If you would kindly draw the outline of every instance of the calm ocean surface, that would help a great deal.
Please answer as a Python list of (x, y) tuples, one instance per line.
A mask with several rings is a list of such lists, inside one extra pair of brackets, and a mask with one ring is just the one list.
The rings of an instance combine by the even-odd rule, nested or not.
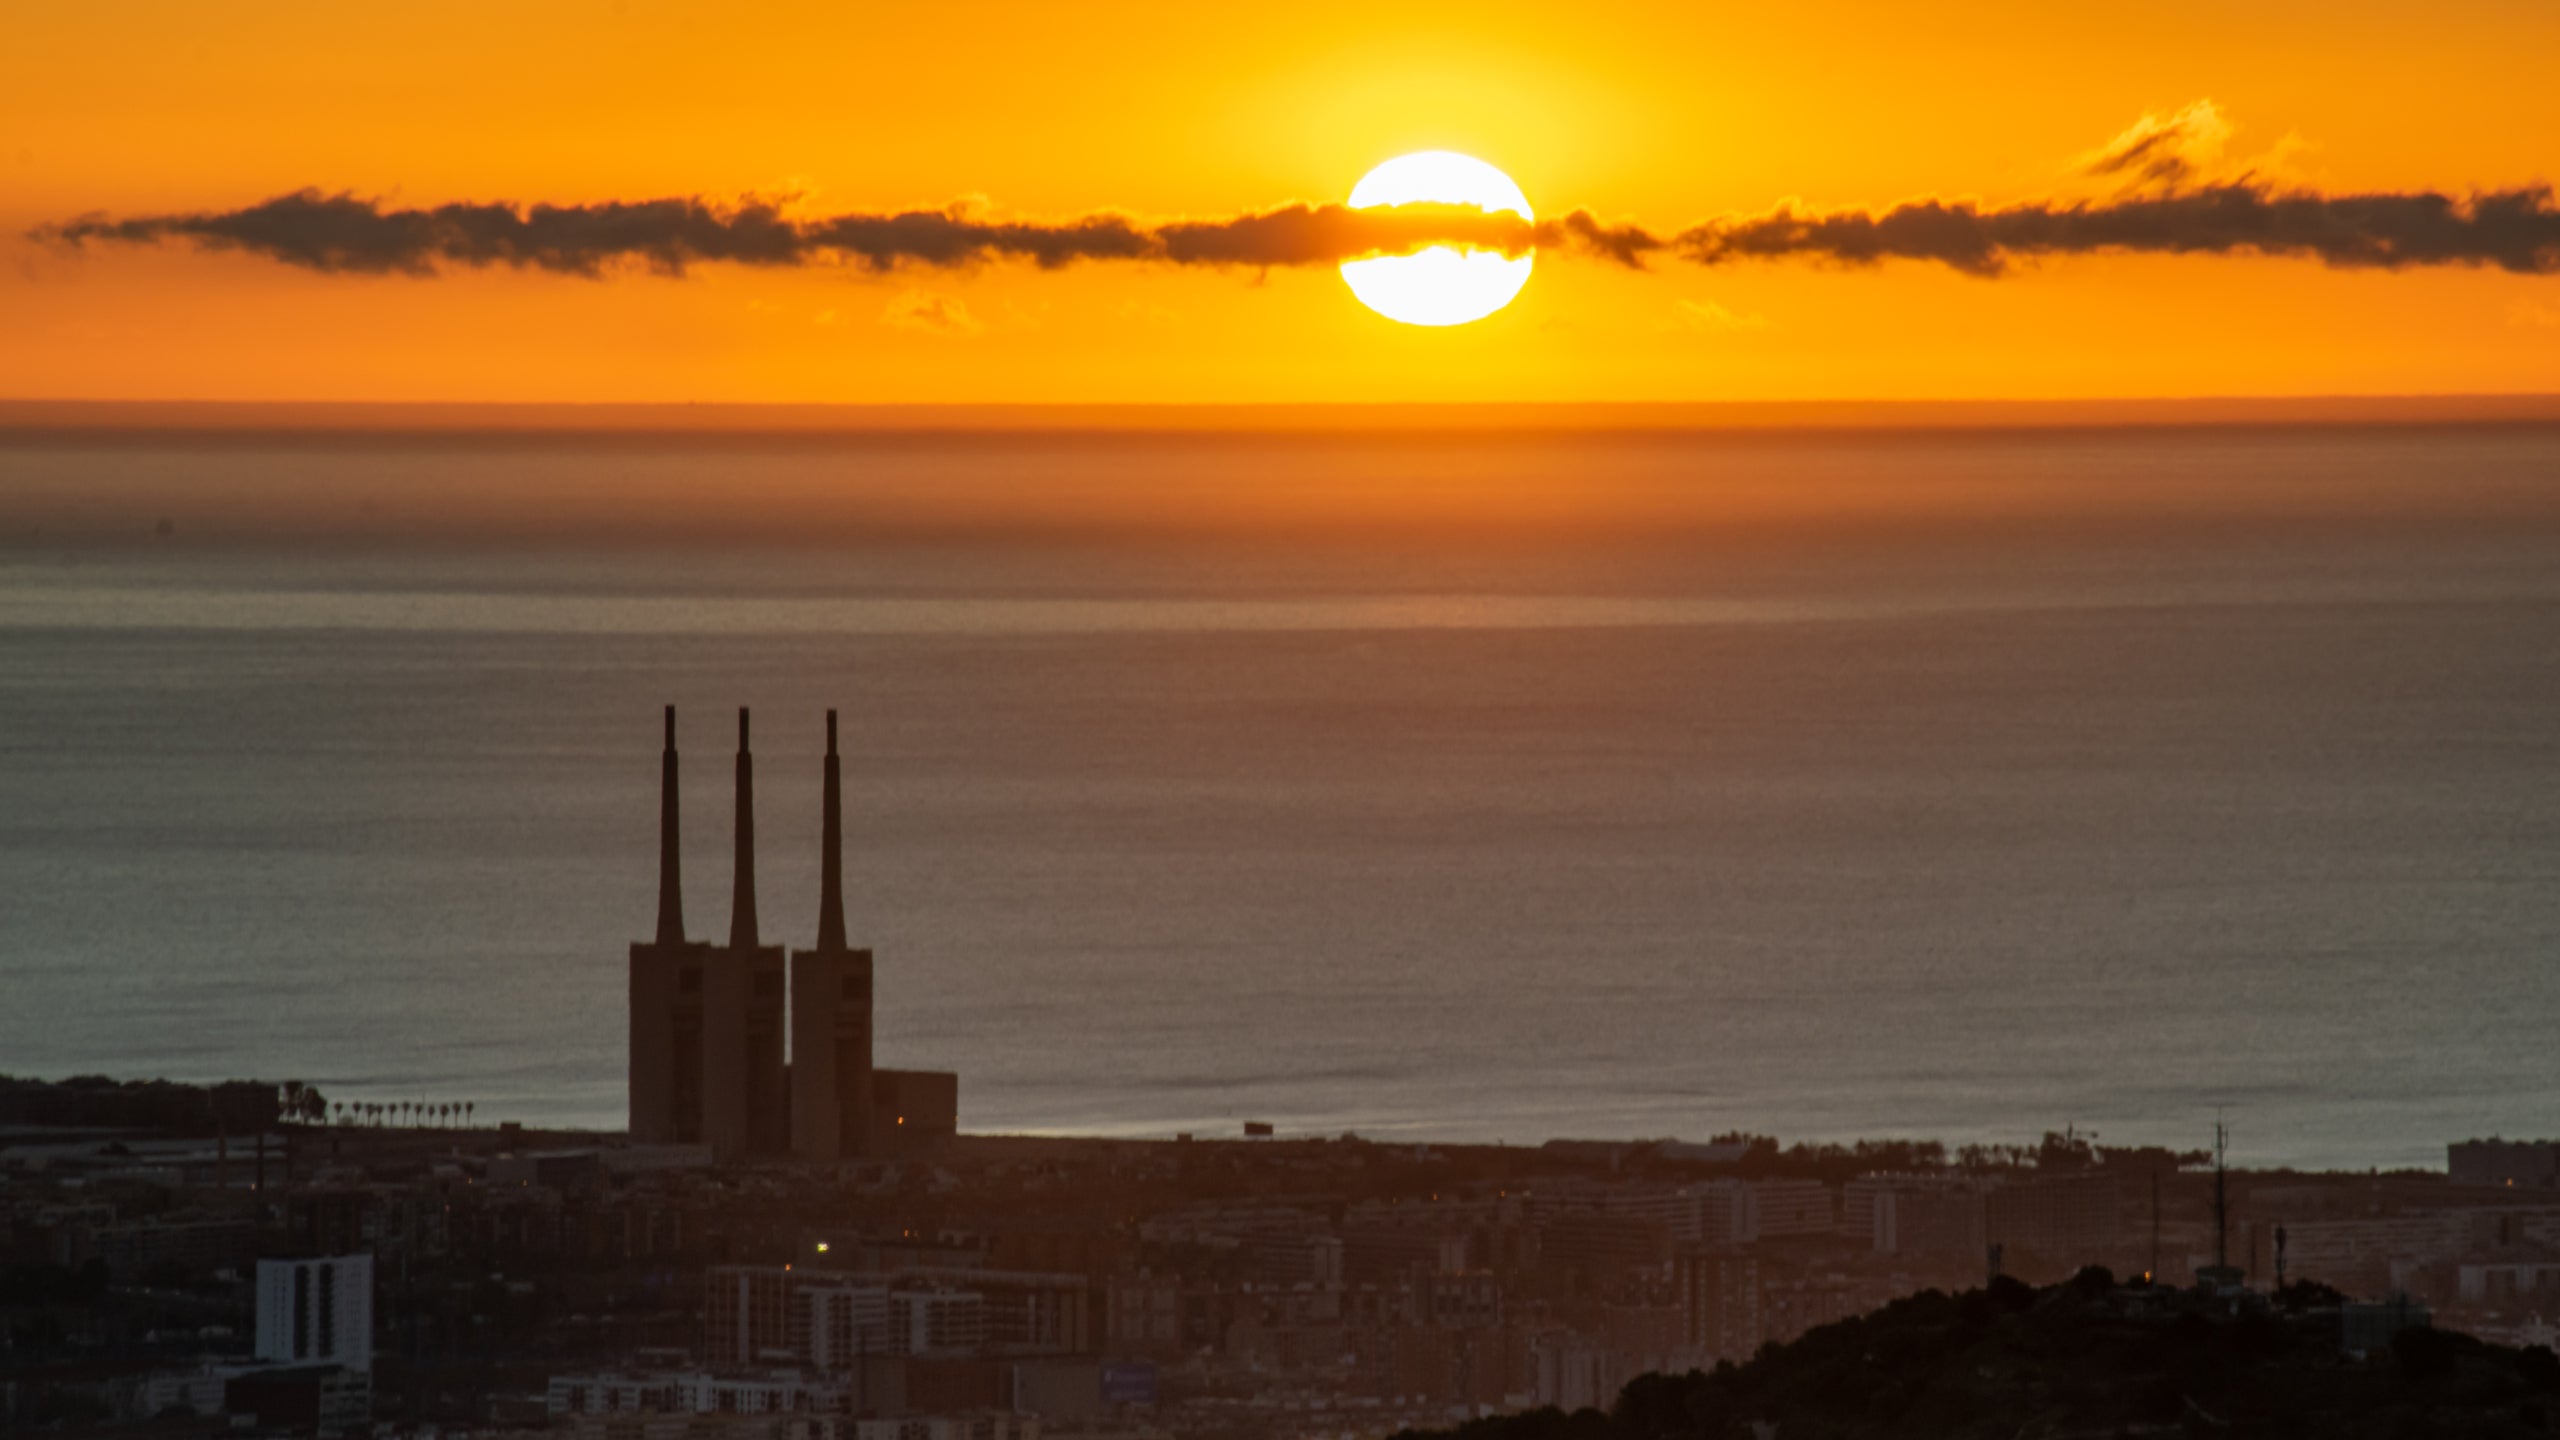
[(726, 935), (732, 707), (755, 707), (765, 937), (811, 939), (823, 709), (844, 711), (851, 928), (879, 953), (883, 1063), (959, 1069), (966, 1128), (1148, 1134), (1236, 1125), (1435, 1139), (1771, 1133), (2021, 1139), (2070, 1122), (2114, 1139), (2202, 1144), (2221, 1105), (2248, 1164), (2440, 1165), (2447, 1140), (2560, 1128), (2560, 431), (2493, 428), (1796, 437), (432, 440), (0, 438), (0, 1072), (309, 1079), (338, 1099), (473, 1100), (481, 1117), (615, 1126), (622, 1118), (624, 948), (652, 922), (658, 706), (681, 707), (689, 926)]

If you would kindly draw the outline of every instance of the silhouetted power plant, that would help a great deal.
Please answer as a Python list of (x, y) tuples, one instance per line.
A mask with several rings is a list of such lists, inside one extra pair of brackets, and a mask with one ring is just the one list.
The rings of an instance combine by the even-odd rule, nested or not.
[(726, 946), (686, 938), (681, 901), (678, 778), (674, 706), (667, 706), (662, 764), (660, 884), (656, 936), (630, 946), (629, 1128), (635, 1143), (706, 1145), (719, 1160), (788, 1155), (817, 1162), (912, 1153), (956, 1133), (957, 1074), (876, 1069), (872, 1062), (873, 962), (871, 951), (848, 947), (843, 913), (840, 772), (835, 711), (828, 711), (823, 793), (821, 900), (815, 947), (790, 953), (761, 941), (756, 907), (752, 763), (747, 709), (739, 710), (732, 925)]

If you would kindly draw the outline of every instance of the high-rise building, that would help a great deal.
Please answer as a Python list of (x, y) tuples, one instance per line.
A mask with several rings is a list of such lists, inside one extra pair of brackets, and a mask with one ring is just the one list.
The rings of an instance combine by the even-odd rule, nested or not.
[(1674, 1269), (1676, 1291), (1683, 1313), (1684, 1338), (1688, 1348), (1709, 1359), (1746, 1360), (1756, 1352), (1763, 1339), (1760, 1259), (1751, 1252), (1700, 1246), (1677, 1256)]
[(735, 1366), (796, 1362), (801, 1356), (800, 1316), (795, 1315), (795, 1277), (787, 1266), (717, 1266), (706, 1271), (701, 1352), (707, 1364)]
[(371, 1370), (373, 1257), (368, 1253), (323, 1258), (259, 1261), (257, 1266), (255, 1355), (259, 1360), (284, 1364), (333, 1365), (354, 1371)]
[(820, 1371), (842, 1370), (894, 1353), (891, 1337), (892, 1307), (890, 1291), (885, 1283), (867, 1283), (848, 1279), (831, 1283), (805, 1283), (795, 1299), (802, 1308), (806, 1337), (801, 1358)]
[(823, 768), (821, 890), (816, 946), (795, 952), (791, 964), (792, 1047), (791, 1151), (804, 1159), (828, 1161), (867, 1154), (875, 1101), (873, 1077), (873, 960), (871, 950), (848, 948), (842, 897), (841, 783), (836, 711), (827, 713), (827, 748)]

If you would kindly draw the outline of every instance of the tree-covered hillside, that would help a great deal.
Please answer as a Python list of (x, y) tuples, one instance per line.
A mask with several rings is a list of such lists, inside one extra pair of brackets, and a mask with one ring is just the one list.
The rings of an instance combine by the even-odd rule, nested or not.
[(2152, 1435), (2243, 1437), (2520, 1437), (2552, 1434), (2560, 1411), (2560, 1362), (2548, 1348), (2506, 1349), (2442, 1330), (2404, 1330), (2374, 1354), (2354, 1355), (2343, 1349), (2335, 1294), (2298, 1286), (2270, 1304), (2117, 1284), (2101, 1270), (2041, 1291), (2007, 1279), (1961, 1295), (1928, 1291), (1708, 1373), (1644, 1375), (1626, 1387), (1611, 1412), (1543, 1410), (1473, 1421), (1448, 1431), (1412, 1433), (1408, 1440), (1778, 1440), (1935, 1440), (1941, 1437), (2023, 1440)]

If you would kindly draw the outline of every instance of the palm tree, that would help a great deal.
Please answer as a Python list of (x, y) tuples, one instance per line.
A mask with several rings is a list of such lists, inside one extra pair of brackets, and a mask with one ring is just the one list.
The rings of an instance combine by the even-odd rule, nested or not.
[(464, 1101), (463, 1106), (466, 1128), (473, 1123), (472, 1117), (476, 1107), (476, 1102)]

